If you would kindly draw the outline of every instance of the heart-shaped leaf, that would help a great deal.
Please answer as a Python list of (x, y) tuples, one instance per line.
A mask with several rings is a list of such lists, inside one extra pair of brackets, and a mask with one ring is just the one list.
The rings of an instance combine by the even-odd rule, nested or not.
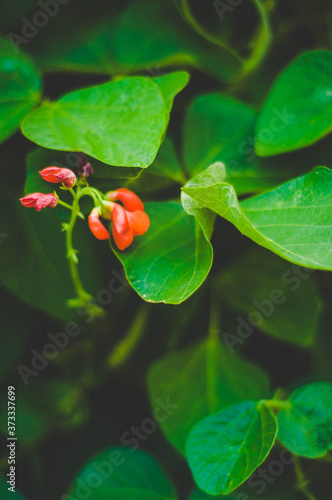
[(176, 304), (184, 301), (200, 286), (207, 276), (212, 264), (213, 253), (211, 244), (204, 235), (198, 223), (184, 211), (181, 204), (177, 202), (146, 203), (146, 210), (150, 219), (150, 227), (145, 234), (134, 239), (134, 243), (126, 251), (120, 251), (114, 248), (116, 254), (124, 266), (128, 280), (132, 286), (143, 299), (150, 302), (161, 302)]
[(264, 164), (263, 160), (257, 157), (253, 147), (254, 139), (254, 131), (257, 114), (254, 110), (242, 103), (221, 94), (208, 94), (197, 97), (190, 106), (184, 123), (184, 160), (190, 174), (197, 175), (203, 171), (214, 162), (220, 161), (226, 164), (226, 181), (232, 184), (238, 194), (259, 191), (275, 185), (285, 179), (285, 172), (270, 165)]
[(2, 142), (10, 136), (19, 127), (21, 122), (29, 112), (38, 102), (40, 97), (41, 85), (39, 76), (35, 68), (28, 58), (6, 40), (0, 38), (0, 142)]
[(172, 486), (164, 472), (154, 458), (145, 452), (140, 450), (133, 451), (127, 448), (121, 447), (113, 447), (105, 450), (91, 459), (87, 465), (85, 465), (77, 477), (71, 489), (71, 493), (75, 498), (80, 496), (80, 491), (93, 492), (93, 498), (100, 500), (107, 500), (111, 498), (118, 500), (125, 500), (130, 498), (140, 500), (175, 500), (175, 494)]
[(268, 156), (295, 150), (302, 148), (314, 143), (332, 131), (332, 93), (331, 89), (332, 71), (332, 52), (326, 51), (311, 51), (300, 56), (278, 77), (265, 101), (257, 122), (255, 134), (255, 150), (259, 156)]
[(203, 207), (207, 208), (225, 218), (235, 225), (239, 231), (260, 245), (265, 247), (284, 258), (296, 264), (312, 268), (332, 270), (332, 170), (324, 167), (319, 167), (307, 174), (289, 181), (266, 193), (238, 202), (233, 186), (225, 182), (225, 168), (219, 163), (213, 165), (200, 175), (188, 182), (183, 191)]
[(202, 490), (211, 495), (226, 494), (232, 491), (245, 481), (258, 466), (262, 463), (269, 453), (274, 443), (277, 432), (277, 423), (275, 417), (263, 402), (246, 401), (227, 408), (204, 419), (193, 427), (187, 442), (186, 455), (196, 483)]
[(161, 77), (158, 81), (145, 77), (132, 77), (72, 92), (53, 103), (45, 103), (29, 115), (22, 125), (22, 131), (29, 139), (46, 148), (67, 151), (81, 151), (107, 164), (118, 166), (127, 166), (144, 168), (151, 164), (163, 139), (168, 121), (171, 104), (174, 97), (188, 82), (188, 73), (178, 72)]
[[(268, 388), (268, 380), (266, 374), (259, 368), (235, 354), (230, 355), (228, 348), (214, 336), (210, 336), (207, 340), (185, 349), (170, 354), (152, 365), (148, 375), (148, 385), (151, 403), (157, 398), (169, 398), (172, 404), (177, 405), (177, 409), (164, 420), (160, 424), (167, 437), (180, 451), (184, 453), (186, 440), (192, 426), (203, 418), (236, 402), (250, 398), (258, 399), (266, 396)], [(195, 398), (188, 398), (193, 386), (195, 389)]]
[[(285, 341), (301, 345), (309, 345), (314, 341), (321, 304), (314, 285), (314, 281), (310, 274), (311, 270), (306, 270), (283, 260), (261, 248), (256, 247), (224, 271), (218, 280), (218, 291), (226, 300), (232, 309), (240, 313), (246, 313), (241, 320), (246, 322), (250, 331), (252, 319), (262, 332)], [(227, 332), (223, 333), (225, 340), (227, 340)], [(239, 328), (239, 324), (237, 320), (234, 324)], [(244, 341), (237, 337), (240, 344)], [(232, 345), (233, 338), (229, 337)]]
[(332, 384), (324, 382), (317, 382), (299, 388), (293, 392), (285, 405), (278, 414), (278, 437), (283, 445), (296, 454), (310, 458), (315, 458), (323, 456), (330, 450), (332, 450)]

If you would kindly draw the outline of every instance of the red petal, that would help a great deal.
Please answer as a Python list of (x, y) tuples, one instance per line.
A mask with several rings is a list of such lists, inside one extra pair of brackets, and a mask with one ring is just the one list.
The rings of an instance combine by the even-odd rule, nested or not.
[(130, 224), (128, 219), (126, 210), (120, 205), (116, 204), (114, 204), (112, 214), (113, 226), (115, 226), (117, 233), (121, 234), (125, 232), (129, 229), (130, 229)]
[(133, 232), (131, 228), (128, 229), (124, 232), (120, 234), (117, 230), (115, 225), (113, 223), (112, 230), (113, 237), (117, 247), (121, 250), (124, 250), (132, 244), (134, 236)]
[(43, 170), (39, 172), (43, 179), (48, 182), (53, 183), (58, 183), (62, 181), (59, 179), (58, 179), (57, 175), (61, 170), (62, 169), (54, 166), (52, 166), (50, 167), (44, 168)]
[(91, 231), (96, 238), (100, 240), (105, 240), (110, 239), (110, 235), (104, 226), (99, 219), (99, 210), (98, 208), (94, 208), (88, 218), (88, 221), (89, 227)]
[(148, 215), (143, 211), (137, 211), (133, 212), (127, 212), (127, 216), (129, 220), (132, 229), (135, 237), (136, 236), (143, 235), (148, 229), (150, 225), (150, 221)]
[(127, 211), (131, 212), (138, 211), (143, 211), (144, 207), (143, 203), (137, 195), (131, 191), (125, 188), (121, 188), (117, 190), (109, 193), (108, 192), (107, 198), (112, 201), (121, 201)]

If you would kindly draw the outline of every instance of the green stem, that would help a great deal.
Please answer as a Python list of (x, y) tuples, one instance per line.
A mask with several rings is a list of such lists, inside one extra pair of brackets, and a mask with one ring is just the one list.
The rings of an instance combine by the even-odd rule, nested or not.
[(264, 404), (269, 408), (273, 410), (277, 410), (278, 411), (285, 408), (285, 407), (289, 405), (289, 402), (285, 401), (277, 400), (278, 399), (274, 399), (270, 400), (263, 400)]
[[(58, 204), (63, 206), (68, 209), (72, 211), (74, 210), (73, 206), (70, 205), (66, 203), (59, 199), (58, 202)], [(84, 215), (80, 212), (77, 214), (80, 218), (84, 219)]]
[(296, 488), (307, 497), (308, 500), (317, 500), (316, 498), (311, 492), (308, 488), (308, 485), (309, 481), (307, 480), (300, 464), (300, 462), (297, 456), (294, 456), (294, 468), (296, 476), (297, 483), (296, 484)]
[(180, 0), (180, 4), (182, 13), (185, 19), (192, 28), (201, 36), (210, 42), (223, 48), (230, 52), (235, 58), (241, 61), (240, 57), (232, 50), (230, 46), (229, 46), (223, 42), (218, 38), (214, 36), (203, 28), (197, 21), (193, 15), (190, 8), (188, 0)]
[(110, 354), (107, 359), (107, 365), (111, 368), (117, 368), (125, 363), (132, 354), (137, 345), (141, 338), (144, 332), (149, 310), (146, 304), (142, 304), (129, 330), (127, 335), (117, 344)]
[(98, 206), (98, 205), (102, 206), (103, 202), (103, 197), (101, 193), (96, 189), (89, 186), (79, 189), (77, 195), (77, 200), (78, 200), (83, 196), (87, 195), (93, 198), (95, 205)]
[(201, 36), (210, 42), (221, 47), (229, 52), (242, 63), (243, 67), (238, 79), (240, 80), (255, 69), (263, 59), (269, 48), (273, 37), (272, 36), (269, 20), (265, 6), (261, 0), (253, 0), (260, 17), (262, 26), (261, 27), (255, 43), (255, 47), (251, 55), (248, 59), (243, 59), (229, 46), (217, 37), (206, 31), (196, 20), (191, 11), (188, 0), (180, 0), (181, 11), (182, 11), (184, 17), (191, 27)]
[(78, 265), (77, 251), (73, 247), (73, 239), (72, 241), (73, 230), (78, 216), (80, 212), (80, 210), (78, 198), (75, 193), (72, 209), (71, 216), (69, 223), (66, 226), (66, 235), (67, 257), (69, 260), (71, 274), (72, 278), (77, 294), (79, 300), (84, 303), (90, 300), (91, 296), (84, 290), (78, 271)]
[(209, 339), (216, 341), (218, 341), (220, 332), (220, 318), (218, 306), (214, 296), (212, 296), (211, 299), (210, 313), (209, 328)]
[(264, 58), (270, 46), (272, 39), (273, 39), (268, 15), (267, 16), (266, 8), (263, 4), (261, 0), (253, 0), (259, 13), (261, 18), (262, 26), (261, 30), (255, 44), (257, 48), (255, 48), (251, 56), (248, 60), (244, 62), (243, 72), (240, 76), (242, 78), (255, 69), (260, 63)]

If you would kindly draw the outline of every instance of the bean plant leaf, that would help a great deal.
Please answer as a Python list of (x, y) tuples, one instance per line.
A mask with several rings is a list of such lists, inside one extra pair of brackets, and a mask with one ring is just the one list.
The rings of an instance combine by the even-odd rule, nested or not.
[(332, 270), (332, 171), (324, 167), (319, 167), (307, 174), (285, 183), (273, 190), (247, 199), (239, 203), (233, 187), (225, 181), (225, 169), (219, 163), (211, 166), (204, 172), (187, 183), (183, 191), (203, 207), (207, 208), (230, 221), (246, 236), (285, 259), (302, 266), (327, 270)]
[(256, 247), (224, 271), (218, 280), (218, 291), (226, 300), (232, 309), (240, 313), (245, 313), (250, 322), (251, 314), (262, 332), (279, 339), (304, 346), (312, 343), (315, 336), (321, 304), (311, 276), (312, 271), (288, 263), (262, 248)]
[(262, 463), (269, 453), (274, 443), (277, 432), (277, 423), (275, 417), (263, 402), (245, 401), (229, 407), (204, 419), (194, 426), (188, 438), (186, 449), (186, 456), (196, 483), (202, 490), (211, 495), (226, 494), (232, 491), (245, 481), (258, 466)]
[(16, 49), (6, 40), (0, 38), (0, 142), (2, 142), (14, 133), (19, 127), (21, 122), (36, 105), (40, 99), (41, 83), (39, 76), (36, 69), (27, 57)]
[(158, 82), (146, 77), (132, 77), (72, 92), (66, 95), (56, 102), (46, 102), (28, 116), (22, 125), (22, 131), (29, 139), (46, 148), (67, 151), (81, 151), (107, 164), (118, 166), (127, 166), (144, 168), (151, 164), (162, 141), (167, 126), (172, 98), (187, 84), (188, 76), (184, 71), (163, 76)]
[(123, 500), (130, 498), (144, 500), (175, 500), (175, 494), (172, 486), (162, 469), (155, 459), (144, 451), (138, 450), (133, 453), (130, 449), (122, 447), (114, 447), (105, 450), (94, 457), (83, 468), (76, 478), (71, 490), (71, 494), (75, 496), (75, 490), (82, 484), (89, 484), (89, 480), (93, 475), (99, 478), (98, 484), (94, 485), (94, 498), (102, 500), (106, 500), (110, 498), (118, 500)]
[(146, 203), (146, 210), (150, 219), (150, 227), (145, 234), (134, 239), (133, 243), (126, 251), (120, 251), (114, 248), (115, 253), (124, 266), (126, 274), (130, 284), (143, 299), (150, 302), (163, 302), (173, 304), (182, 302), (195, 292), (207, 276), (212, 264), (213, 253), (211, 244), (204, 235), (198, 223), (184, 211), (180, 203), (175, 202)]
[(264, 103), (257, 122), (255, 137), (255, 150), (259, 156), (268, 156), (295, 150), (302, 148), (314, 143), (332, 131), (332, 95), (331, 90), (332, 68), (332, 53), (328, 51), (310, 51), (300, 56), (287, 67), (278, 78), (274, 84)]
[(214, 162), (220, 161), (226, 164), (226, 181), (232, 184), (238, 194), (259, 191), (280, 183), (285, 177), (284, 169), (279, 169), (263, 163), (262, 159), (258, 158), (254, 150), (254, 131), (257, 114), (253, 109), (242, 103), (221, 94), (208, 94), (197, 97), (190, 106), (184, 123), (184, 162), (189, 172), (193, 176), (198, 175)]
[(160, 176), (169, 178), (180, 184), (185, 184), (186, 180), (179, 161), (173, 142), (167, 136), (161, 146), (155, 159), (155, 160), (149, 169), (149, 173)]
[[(185, 445), (190, 429), (203, 418), (236, 402), (252, 398), (259, 399), (266, 396), (268, 389), (268, 379), (264, 371), (235, 354), (230, 355), (227, 347), (214, 336), (210, 336), (207, 340), (183, 350), (177, 351), (154, 363), (151, 368), (148, 375), (148, 386), (151, 404), (158, 398), (171, 400), (169, 401), (178, 407), (165, 421), (159, 423), (170, 442), (183, 453), (185, 449)], [(195, 388), (195, 397), (189, 397), (193, 387)]]
[(299, 388), (292, 393), (285, 406), (278, 414), (278, 437), (283, 445), (295, 454), (311, 458), (317, 458), (323, 456), (330, 450), (332, 450), (332, 384), (324, 382), (316, 382)]
[[(211, 500), (211, 496), (198, 489), (197, 489), (192, 492), (193, 493), (189, 496), (188, 500)], [(221, 500), (236, 500), (236, 496), (232, 495), (225, 495), (221, 496), (214, 497)]]
[[(220, 46), (216, 52), (214, 45), (203, 40), (185, 21), (174, 3), (161, 0), (133, 0), (124, 12), (121, 4), (112, 6), (112, 17), (107, 16), (91, 24), (88, 30), (84, 29), (92, 14), (89, 6), (81, 5), (80, 16), (75, 19), (75, 27), (70, 21), (76, 13), (75, 8), (67, 4), (51, 22), (46, 34), (40, 30), (37, 40), (31, 39), (28, 48), (43, 68), (49, 71), (74, 71), (122, 75), (141, 71), (150, 76), (162, 75), (165, 67), (182, 65), (197, 68), (223, 80), (232, 78), (241, 70), (241, 63), (238, 58)], [(62, 37), (57, 36), (61, 29)], [(212, 4), (210, 9), (214, 12)]]
[[(222, 495), (214, 496), (213, 498), (221, 500), (296, 500), (296, 495), (292, 492), (286, 491), (286, 488), (281, 488), (276, 485), (273, 485), (273, 492), (256, 493), (252, 491), (252, 486), (246, 488), (243, 486), (235, 492), (228, 495)], [(205, 493), (198, 489), (196, 489), (190, 496), (187, 500), (211, 500), (211, 496)]]

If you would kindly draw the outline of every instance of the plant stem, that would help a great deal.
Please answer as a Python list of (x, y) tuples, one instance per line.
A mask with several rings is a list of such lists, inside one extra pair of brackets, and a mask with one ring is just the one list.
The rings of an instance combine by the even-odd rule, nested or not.
[(280, 409), (284, 409), (285, 407), (290, 405), (291, 404), (287, 401), (285, 401), (274, 399), (270, 399), (272, 400), (264, 400), (264, 405), (273, 410), (277, 410), (277, 413)]
[(246, 75), (254, 70), (260, 63), (264, 58), (270, 46), (272, 39), (272, 34), (268, 16), (264, 5), (261, 0), (254, 0), (255, 4), (260, 16), (262, 24), (262, 27), (255, 45), (256, 47), (251, 56), (244, 64), (244, 68), (240, 78), (242, 78)]
[(294, 456), (294, 468), (296, 476), (297, 481), (296, 486), (297, 489), (306, 496), (308, 500), (317, 500), (316, 498), (311, 492), (308, 488), (308, 485), (309, 481), (307, 480), (300, 464), (299, 458), (296, 456)]
[(129, 330), (127, 335), (117, 344), (110, 354), (107, 359), (107, 365), (112, 368), (116, 368), (124, 364), (129, 357), (130, 357), (142, 336), (144, 332), (149, 310), (146, 304), (142, 304), (139, 309), (137, 314)]
[(183, 16), (190, 26), (201, 36), (210, 42), (221, 47), (226, 50), (230, 52), (236, 59), (241, 60), (239, 56), (232, 50), (230, 46), (229, 46), (217, 37), (213, 35), (204, 29), (197, 21), (192, 13), (189, 5), (188, 0), (180, 0), (180, 4)]
[(103, 197), (101, 193), (96, 189), (89, 186), (81, 188), (78, 192), (76, 196), (78, 201), (80, 197), (87, 195), (93, 198), (95, 205), (98, 206), (98, 205), (102, 206), (103, 202)]
[(78, 216), (80, 212), (79, 202), (77, 197), (75, 193), (72, 209), (71, 216), (69, 223), (66, 226), (66, 234), (67, 256), (69, 260), (71, 274), (75, 287), (77, 294), (78, 299), (84, 303), (91, 299), (91, 296), (84, 290), (78, 271), (78, 261), (76, 253), (77, 253), (73, 246), (72, 236), (74, 227)]
[[(58, 202), (58, 204), (63, 206), (68, 209), (72, 211), (74, 210), (73, 206), (70, 205), (66, 203), (59, 199)], [(82, 213), (80, 212), (76, 215), (79, 217), (83, 219), (84, 219), (84, 217)]]

